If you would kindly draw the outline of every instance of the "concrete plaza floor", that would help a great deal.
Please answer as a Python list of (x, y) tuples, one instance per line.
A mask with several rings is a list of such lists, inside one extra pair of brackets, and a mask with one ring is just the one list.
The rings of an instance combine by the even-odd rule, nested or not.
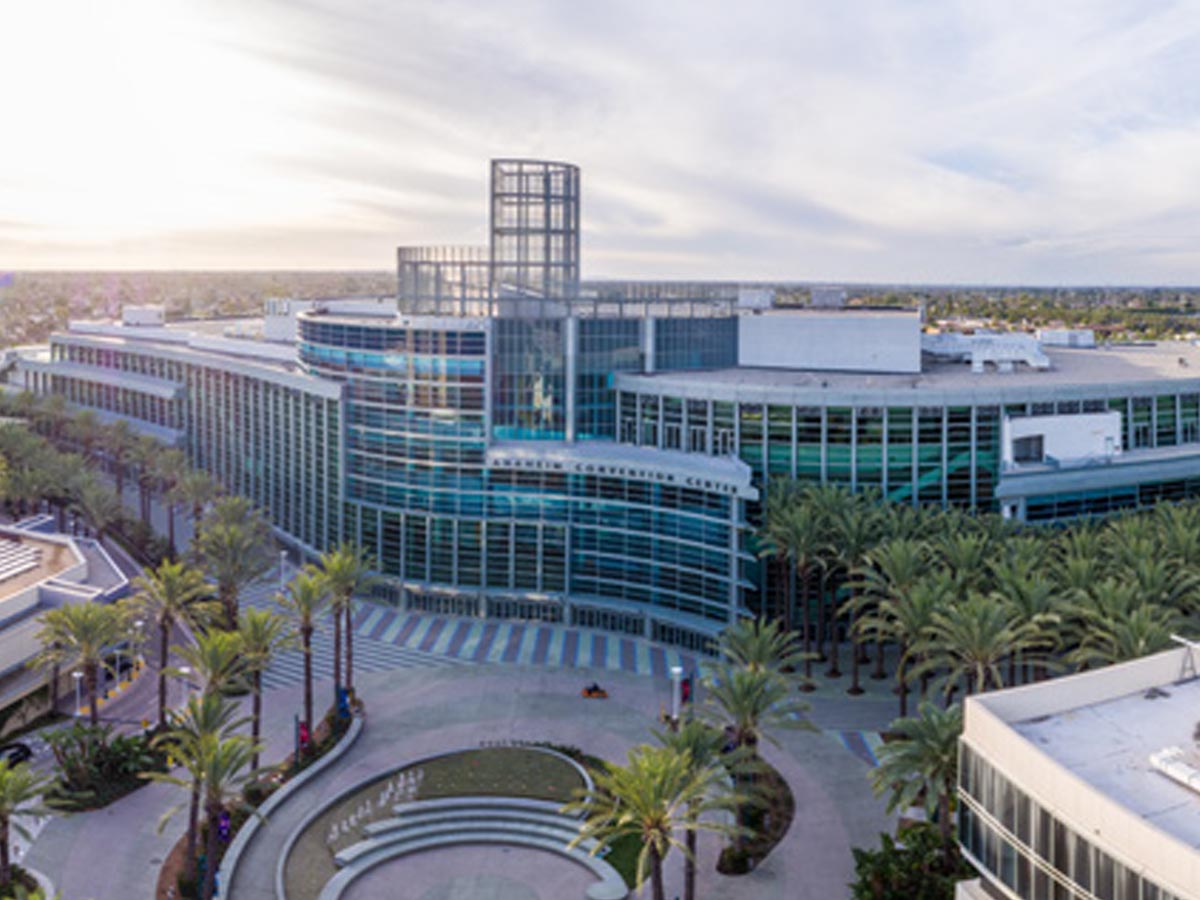
[[(367, 707), (366, 729), (348, 755), (273, 814), (253, 842), (228, 895), (240, 900), (274, 900), (275, 864), (284, 841), (309, 810), (372, 774), (442, 750), (475, 747), (485, 741), (545, 740), (574, 745), (610, 760), (623, 761), (629, 748), (651, 739), (659, 711), (670, 704), (668, 680), (622, 672), (512, 665), (404, 669), (360, 675), (358, 685)], [(869, 693), (852, 698), (845, 695), (848, 677), (820, 682), (817, 691), (807, 696), (818, 732), (790, 730), (778, 735), (780, 746), (764, 743), (763, 753), (788, 781), (796, 797), (797, 816), (783, 842), (755, 872), (739, 878), (724, 878), (713, 870), (720, 841), (705, 837), (700, 843), (700, 896), (712, 900), (824, 900), (847, 896), (852, 870), (851, 847), (877, 845), (878, 834), (894, 825), (868, 784), (869, 755), (850, 738), (882, 730), (897, 712), (890, 682), (862, 681)], [(155, 828), (163, 812), (185, 799), (183, 790), (152, 784), (104, 810), (50, 821), (22, 862), (47, 874), (69, 900), (123, 900), (152, 897), (160, 862), (183, 830), (185, 814), (177, 814), (160, 835)], [(372, 898), (382, 883), (392, 886), (388, 897), (439, 900), (476, 896), (507, 900), (532, 900), (543, 897), (545, 862), (538, 852), (513, 850), (498, 857), (495, 847), (461, 847), (418, 856), (392, 864), (354, 890), (355, 900)], [(302, 704), (299, 685), (270, 690), (265, 699), (268, 762), (281, 758), (290, 750), (293, 717)], [(682, 895), (682, 857), (677, 854), (667, 861), (668, 897)], [(577, 692), (593, 677), (611, 692), (608, 701), (583, 701)], [(316, 683), (317, 706), (332, 691), (328, 680)]]

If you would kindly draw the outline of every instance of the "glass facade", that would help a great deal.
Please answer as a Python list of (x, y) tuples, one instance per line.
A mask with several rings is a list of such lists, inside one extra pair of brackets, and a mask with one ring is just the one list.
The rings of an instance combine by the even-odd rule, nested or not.
[(962, 740), (959, 753), (959, 795), (958, 828), (960, 844), (973, 863), (990, 878), (1023, 900), (1181, 900), (1135, 868), (1127, 865), (1037, 803)]

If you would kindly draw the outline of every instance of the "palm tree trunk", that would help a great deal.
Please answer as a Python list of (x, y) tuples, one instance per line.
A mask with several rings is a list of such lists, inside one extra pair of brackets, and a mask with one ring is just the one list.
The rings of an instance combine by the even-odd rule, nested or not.
[(97, 689), (98, 681), (98, 664), (93, 664), (85, 667), (85, 685), (87, 693), (89, 705), (89, 716), (91, 725), (95, 726), (99, 724)]
[(158, 720), (160, 728), (166, 725), (166, 717), (168, 680), (169, 637), (170, 623), (165, 621), (160, 624), (159, 670), (158, 675)]
[(333, 611), (334, 630), (333, 649), (333, 678), (335, 693), (335, 699), (338, 690), (342, 685), (341, 670), (342, 642), (342, 610), (335, 607)]
[(848, 625), (851, 642), (852, 672), (852, 684), (847, 690), (848, 694), (855, 696), (864, 693), (860, 683), (860, 673), (862, 644), (859, 636), (855, 629), (855, 620), (854, 593), (851, 589), (848, 604), (850, 609)]
[(876, 637), (875, 642), (875, 665), (871, 677), (874, 680), (886, 679), (884, 649), (884, 643), (882, 637)]
[[(252, 696), (252, 742), (257, 747), (259, 743), (261, 734), (262, 697), (262, 670), (256, 667), (253, 673)], [(257, 749), (252, 757), (251, 770), (259, 769), (260, 755)]]
[(665, 890), (663, 881), (662, 860), (655, 849), (651, 847), (650, 851), (651, 873), (651, 883), (653, 900), (665, 900)]
[(188, 875), (187, 880), (194, 882), (196, 873), (200, 790), (200, 781), (194, 781), (192, 786), (189, 807), (189, 815), (186, 848), (185, 870)]
[(346, 618), (344, 635), (345, 645), (345, 685), (349, 691), (353, 691), (353, 599), (347, 601), (345, 613)]
[(695, 900), (696, 864), (697, 840), (697, 834), (694, 828), (689, 828), (685, 836), (687, 852), (685, 859), (684, 880), (684, 900)]
[(0, 885), (8, 888), (12, 875), (10, 853), (9, 826), (8, 816), (0, 818)]
[(175, 520), (176, 514), (176, 504), (170, 503), (167, 507), (168, 541), (169, 555), (173, 558), (177, 557), (176, 538), (176, 524)]
[(835, 586), (830, 609), (829, 621), (830, 641), (830, 651), (829, 655), (830, 665), (826, 674), (828, 678), (838, 678), (842, 675), (839, 664), (840, 648), (840, 640), (838, 630), (838, 621), (836, 597), (838, 592)]
[(825, 652), (826, 608), (824, 599), (825, 578), (822, 574), (818, 581), (818, 593), (816, 639), (815, 653), (819, 662), (824, 662), (827, 658)]
[(812, 680), (812, 641), (811, 612), (809, 604), (809, 576), (806, 570), (801, 579), (801, 598), (803, 622), (803, 634), (804, 670), (805, 680), (800, 689), (804, 691), (811, 691), (815, 689)]
[(898, 682), (899, 706), (899, 717), (903, 718), (907, 716), (907, 703), (909, 690), (908, 688), (907, 673), (904, 663), (905, 646), (903, 641), (900, 646), (900, 660), (897, 665), (896, 677)]
[(226, 621), (226, 628), (232, 631), (237, 629), (238, 625), (238, 601), (236, 589), (221, 589), (221, 600), (224, 610)]
[(52, 665), (51, 670), (49, 688), (49, 693), (50, 709), (51, 713), (57, 712), (60, 698), (60, 685), (61, 673), (59, 664), (57, 662)]
[(218, 840), (218, 820), (222, 809), (219, 804), (209, 802), (206, 806), (207, 831), (205, 875), (202, 892), (202, 900), (212, 900), (215, 881), (216, 868), (216, 855)]
[(311, 644), (312, 628), (309, 626), (302, 629), (302, 633), (304, 664), (304, 700), (305, 722), (310, 744), (312, 740), (313, 698), (312, 660)]

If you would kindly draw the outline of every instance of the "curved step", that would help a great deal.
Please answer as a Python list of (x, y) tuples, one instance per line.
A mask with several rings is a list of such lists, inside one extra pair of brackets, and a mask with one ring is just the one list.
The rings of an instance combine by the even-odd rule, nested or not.
[(579, 849), (569, 849), (557, 839), (509, 829), (464, 829), (460, 827), (444, 832), (393, 843), (384, 843), (363, 854), (337, 873), (322, 889), (318, 900), (339, 900), (354, 881), (372, 868), (385, 862), (428, 849), (462, 844), (496, 844), (522, 846), (554, 852), (590, 870), (600, 880), (588, 887), (585, 895), (588, 900), (627, 900), (628, 890), (623, 879), (610, 864)]
[(375, 837), (424, 825), (436, 825), (450, 822), (474, 824), (512, 822), (555, 826), (568, 830), (573, 836), (578, 830), (580, 821), (549, 813), (513, 810), (485, 811), (474, 809), (457, 809), (441, 811), (431, 811), (420, 815), (388, 818), (363, 825), (360, 830), (365, 837)]
[[(483, 815), (472, 820), (458, 819), (439, 822), (419, 822), (393, 829), (386, 830), (349, 846), (335, 854), (335, 863), (340, 867), (352, 866), (357, 861), (380, 847), (421, 840), (428, 837), (478, 831), (515, 833), (556, 841), (564, 849), (578, 834), (577, 828), (570, 823), (514, 820), (495, 820)], [(582, 849), (589, 851), (596, 845), (593, 841)]]

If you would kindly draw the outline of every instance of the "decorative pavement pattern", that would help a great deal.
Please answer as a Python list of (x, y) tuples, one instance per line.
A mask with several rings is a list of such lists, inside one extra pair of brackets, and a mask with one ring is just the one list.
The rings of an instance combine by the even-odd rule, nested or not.
[[(508, 664), (568, 668), (595, 668), (667, 679), (670, 668), (677, 665), (690, 675), (697, 669), (696, 657), (637, 638), (557, 624), (476, 619), (395, 610), (381, 605), (363, 603), (354, 616), (354, 663), (356, 671), (371, 672), (420, 667), (441, 667), (468, 664)], [(272, 688), (297, 684), (302, 680), (303, 660), (299, 650), (282, 652), (264, 675), (263, 687)], [(330, 672), (333, 630), (326, 623), (313, 637), (314, 672), (322, 674)], [(266, 592), (254, 591), (245, 598), (251, 606), (270, 606)]]
[(828, 732), (834, 738), (851, 753), (872, 768), (879, 765), (876, 751), (883, 743), (880, 733), (876, 731), (843, 731)]

